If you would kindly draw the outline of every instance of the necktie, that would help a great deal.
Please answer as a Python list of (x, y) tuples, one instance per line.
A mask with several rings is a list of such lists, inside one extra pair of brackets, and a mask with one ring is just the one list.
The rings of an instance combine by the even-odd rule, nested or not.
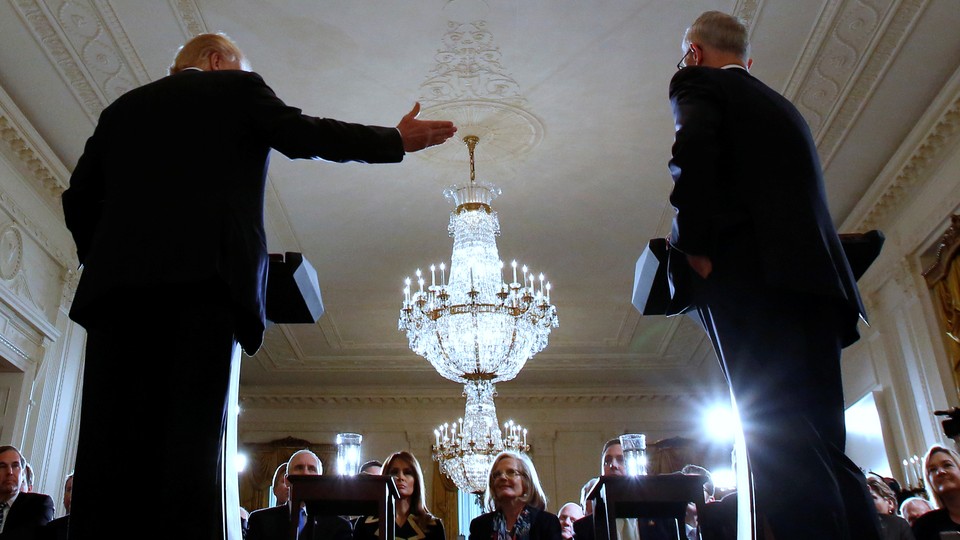
[(4, 531), (3, 530), (3, 526), (5, 518), (6, 510), (7, 509), (9, 505), (5, 502), (1, 503), (0, 504), (0, 532)]
[(306, 523), (307, 514), (305, 507), (300, 509), (299, 517), (297, 533), (297, 538), (299, 538), (303, 530)]

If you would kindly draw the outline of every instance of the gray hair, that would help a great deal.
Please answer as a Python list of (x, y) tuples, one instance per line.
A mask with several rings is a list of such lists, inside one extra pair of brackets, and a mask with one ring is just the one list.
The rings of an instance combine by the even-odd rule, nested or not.
[(750, 48), (747, 26), (741, 19), (719, 11), (707, 11), (700, 15), (686, 32), (684, 38), (682, 48), (686, 49), (690, 43), (702, 44), (718, 50), (735, 54), (744, 61), (749, 60)]

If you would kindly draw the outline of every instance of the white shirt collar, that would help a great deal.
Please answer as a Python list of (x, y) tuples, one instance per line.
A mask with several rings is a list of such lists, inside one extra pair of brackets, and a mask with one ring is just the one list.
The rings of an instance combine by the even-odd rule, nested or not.
[(749, 70), (745, 67), (741, 65), (737, 64), (728, 64), (723, 66), (722, 65), (721, 69), (740, 69), (749, 72)]

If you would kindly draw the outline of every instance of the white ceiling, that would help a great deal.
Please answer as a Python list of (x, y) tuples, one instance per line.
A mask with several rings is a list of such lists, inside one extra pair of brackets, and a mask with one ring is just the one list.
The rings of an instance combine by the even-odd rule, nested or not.
[[(163, 76), (178, 46), (197, 31), (223, 31), (235, 39), (280, 98), (312, 115), (393, 126), (417, 99), (462, 121), (467, 96), (510, 113), (464, 126), (485, 136), (477, 150), (477, 177), (500, 185), (501, 258), (519, 260), (548, 275), (561, 321), (546, 350), (531, 360), (517, 379), (499, 386), (502, 395), (722, 393), (722, 379), (706, 339), (688, 319), (641, 318), (630, 304), (634, 265), (648, 238), (665, 235), (672, 211), (666, 201), (672, 185), (667, 169), (673, 128), (666, 90), (680, 56), (682, 31), (702, 10), (718, 9), (742, 15), (752, 26), (754, 74), (792, 99), (811, 124), (822, 155), (834, 221), (842, 223), (960, 62), (960, 10), (955, 0), (472, 0), (397, 2), (366, 0), (295, 1), (177, 0), (0, 0), (0, 84), (68, 169), (72, 169), (101, 109), (125, 90)], [(294, 162), (274, 154), (267, 200), (270, 251), (303, 251), (317, 270), (327, 312), (317, 325), (270, 328), (264, 350), (242, 366), (243, 391), (278, 395), (459, 392), (410, 351), (396, 325), (403, 278), (431, 262), (448, 261), (452, 242), (445, 234), (450, 206), (441, 195), (443, 187), (469, 179), (465, 147), (453, 141), (433, 153), (408, 156), (399, 166)], [(485, 52), (472, 68), (485, 77), (469, 82), (462, 71), (445, 72), (450, 60), (470, 57), (470, 49)], [(441, 99), (430, 92), (439, 76), (454, 93)], [(476, 84), (496, 74), (501, 86)], [(144, 155), (144, 166), (168, 156)]]

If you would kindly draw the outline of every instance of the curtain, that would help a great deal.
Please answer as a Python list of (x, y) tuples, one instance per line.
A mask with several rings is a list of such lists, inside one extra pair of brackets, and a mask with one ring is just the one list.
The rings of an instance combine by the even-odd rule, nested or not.
[[(432, 513), (443, 521), (446, 536), (446, 540), (456, 540), (458, 532), (458, 488), (448, 477), (440, 472), (438, 461), (433, 461), (432, 502), (430, 509)], [(465, 536), (470, 531), (462, 531)]]
[(941, 325), (942, 334), (947, 349), (954, 380), (955, 390), (960, 396), (960, 215), (952, 215), (951, 224), (938, 247), (936, 262), (923, 273), (928, 285), (932, 290)]

